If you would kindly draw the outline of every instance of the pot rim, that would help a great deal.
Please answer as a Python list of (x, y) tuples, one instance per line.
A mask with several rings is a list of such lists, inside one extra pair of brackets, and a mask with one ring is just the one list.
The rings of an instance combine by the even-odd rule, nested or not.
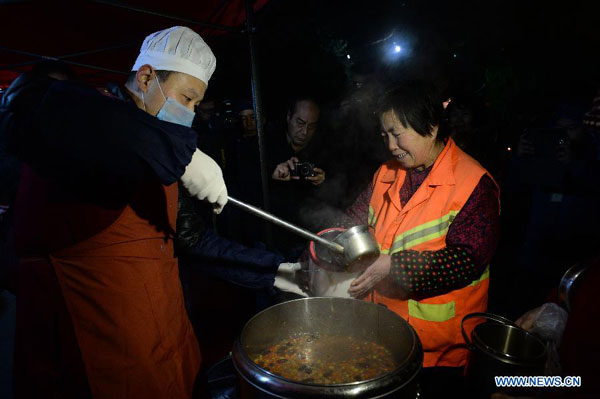
[(306, 386), (324, 388), (332, 388), (351, 387), (368, 383), (372, 383), (376, 381), (391, 377), (399, 371), (401, 371), (401, 366), (405, 366), (409, 361), (405, 361), (402, 365), (389, 372), (367, 380), (357, 381), (347, 383), (333, 384), (304, 383), (299, 381), (286, 378), (273, 373), (264, 369), (251, 360), (243, 349), (243, 345), (241, 344), (241, 340), (237, 339), (235, 344), (240, 346), (239, 347), (241, 355), (252, 367), (263, 373), (267, 374), (271, 377), (282, 381), (300, 386)]
[(569, 312), (571, 311), (571, 303), (572, 291), (574, 287), (578, 284), (581, 277), (586, 271), (588, 266), (585, 262), (579, 262), (569, 267), (564, 273), (559, 283), (558, 291), (559, 301), (562, 306)]
[[(327, 270), (321, 263), (321, 259), (319, 259), (316, 255), (316, 245), (315, 241), (311, 241), (309, 245), (309, 254), (311, 259), (315, 265), (322, 269), (326, 269)], [(332, 231), (339, 231), (341, 235), (341, 233), (346, 231), (347, 229), (339, 227), (331, 227), (333, 228), (328, 228), (321, 231), (316, 234), (319, 236), (321, 236)]]
[[(375, 380), (368, 382), (358, 382), (356, 386), (341, 385), (310, 385), (287, 380), (276, 376), (275, 381), (283, 381), (285, 384), (285, 389), (281, 389), (281, 385), (277, 386), (266, 386), (260, 384), (241, 370), (241, 366), (236, 360), (236, 349), (244, 356), (244, 360), (248, 360), (242, 348), (239, 340), (236, 340), (232, 355), (233, 365), (237, 373), (249, 384), (260, 391), (272, 396), (283, 399), (299, 399), (308, 396), (322, 397), (327, 399), (334, 398), (344, 398), (359, 397), (365, 392), (369, 392), (369, 399), (376, 399), (389, 396), (403, 389), (413, 382), (422, 369), (423, 356), (421, 355), (419, 367), (414, 372), (408, 379), (400, 379), (398, 374), (392, 375), (386, 375), (379, 378), (390, 380), (389, 384), (382, 387), (374, 387), (370, 390), (364, 385), (374, 384)], [(262, 372), (252, 361), (245, 361), (245, 367), (250, 366)], [(269, 381), (265, 379), (259, 379), (263, 382)], [(398, 378), (398, 383), (393, 382)], [(390, 387), (394, 388), (385, 389)]]
[(500, 323), (489, 319), (488, 322), (492, 321), (497, 325), (515, 330), (525, 334), (528, 338), (532, 338), (534, 342), (538, 343), (542, 349), (539, 355), (535, 356), (518, 356), (499, 351), (487, 344), (485, 342), (477, 333), (477, 328), (485, 323), (479, 324), (473, 328), (471, 335), (471, 342), (476, 346), (490, 354), (495, 355), (514, 362), (531, 363), (536, 363), (546, 357), (546, 353), (547, 351), (546, 346), (543, 340), (534, 334), (519, 327)]
[[(423, 367), (423, 354), (419, 338), (413, 327), (398, 315), (385, 307), (377, 304), (373, 304), (401, 319), (410, 329), (413, 338), (411, 348), (404, 361), (391, 371), (368, 380), (337, 384), (322, 384), (304, 383), (286, 378), (273, 373), (262, 368), (249, 358), (242, 344), (242, 337), (244, 332), (256, 317), (273, 308), (284, 305), (291, 302), (321, 300), (325, 299), (331, 301), (352, 301), (365, 302), (359, 299), (349, 298), (327, 297), (310, 297), (308, 298), (301, 298), (281, 303), (270, 307), (258, 313), (249, 320), (244, 326), (234, 344), (234, 354), (237, 349), (245, 362), (256, 371), (267, 374), (270, 378), (299, 387), (317, 389), (351, 388), (386, 380), (392, 380), (400, 375), (404, 368), (420, 358), (419, 365), (412, 374), (410, 379), (406, 380), (400, 385), (399, 389), (409, 382), (413, 380)], [(255, 386), (257, 385), (252, 381), (249, 381), (247, 376), (239, 370), (235, 360), (237, 356), (233, 356), (235, 369), (250, 383)]]

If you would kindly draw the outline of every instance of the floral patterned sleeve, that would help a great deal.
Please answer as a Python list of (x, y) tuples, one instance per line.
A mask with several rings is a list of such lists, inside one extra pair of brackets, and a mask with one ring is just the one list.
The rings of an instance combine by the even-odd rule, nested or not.
[(413, 294), (425, 297), (440, 295), (465, 286), (480, 277), (491, 260), (499, 239), (499, 212), (498, 193), (495, 185), (489, 177), (483, 176), (479, 183), (453, 222), (446, 237), (446, 247), (436, 251), (422, 251), (408, 250), (398, 252), (392, 255), (391, 277), (407, 291)]

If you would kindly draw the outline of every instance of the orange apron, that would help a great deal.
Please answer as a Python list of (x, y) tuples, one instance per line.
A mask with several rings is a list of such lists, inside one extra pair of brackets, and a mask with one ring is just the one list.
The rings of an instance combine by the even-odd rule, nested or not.
[(157, 190), (159, 197), (151, 196), (146, 201), (161, 204), (162, 216), (170, 231), (160, 230), (139, 214), (145, 213), (128, 205), (111, 225), (92, 237), (50, 254), (50, 262), (56, 274), (71, 320), (85, 369), (90, 390), (94, 398), (190, 398), (201, 363), (200, 351), (190, 322), (185, 311), (177, 261), (174, 256), (172, 235), (174, 231), (178, 204), (177, 183)]

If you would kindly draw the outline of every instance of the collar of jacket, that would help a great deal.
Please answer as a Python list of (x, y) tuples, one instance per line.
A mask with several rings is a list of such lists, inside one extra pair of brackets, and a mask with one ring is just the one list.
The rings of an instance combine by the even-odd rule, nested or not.
[(116, 83), (114, 82), (109, 82), (106, 86), (106, 90), (113, 96), (119, 98), (119, 99), (128, 103), (133, 101), (133, 100), (129, 94)]
[[(424, 182), (430, 186), (453, 185), (456, 183), (452, 167), (454, 160), (454, 148), (456, 145), (452, 139), (450, 138), (434, 163), (432, 168)], [(401, 168), (399, 162), (392, 160), (389, 164), (389, 168), (385, 174), (380, 179), (381, 183), (392, 184), (400, 177), (404, 178), (406, 171)]]

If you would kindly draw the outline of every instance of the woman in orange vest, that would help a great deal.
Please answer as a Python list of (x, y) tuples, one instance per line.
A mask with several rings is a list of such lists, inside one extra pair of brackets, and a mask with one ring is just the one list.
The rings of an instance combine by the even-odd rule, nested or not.
[[(368, 223), (374, 233), (382, 253), (351, 285), (349, 292), (352, 296), (385, 305), (408, 321), (420, 337), (424, 350), (423, 394), (432, 397), (450, 397), (453, 390), (457, 393), (462, 389), (462, 372), (468, 353), (461, 335), (460, 322), (467, 313), (486, 311), (489, 280), (489, 263), (497, 244), (499, 232), (499, 189), (490, 174), (476, 161), (457, 147), (444, 126), (444, 106), (435, 89), (423, 82), (410, 82), (388, 92), (382, 100), (379, 110), (382, 131), (381, 135), (393, 157), (378, 169), (369, 188), (359, 196), (355, 204), (346, 212), (347, 218), (342, 224), (346, 226)], [(475, 324), (470, 324), (466, 326), (468, 334)]]

